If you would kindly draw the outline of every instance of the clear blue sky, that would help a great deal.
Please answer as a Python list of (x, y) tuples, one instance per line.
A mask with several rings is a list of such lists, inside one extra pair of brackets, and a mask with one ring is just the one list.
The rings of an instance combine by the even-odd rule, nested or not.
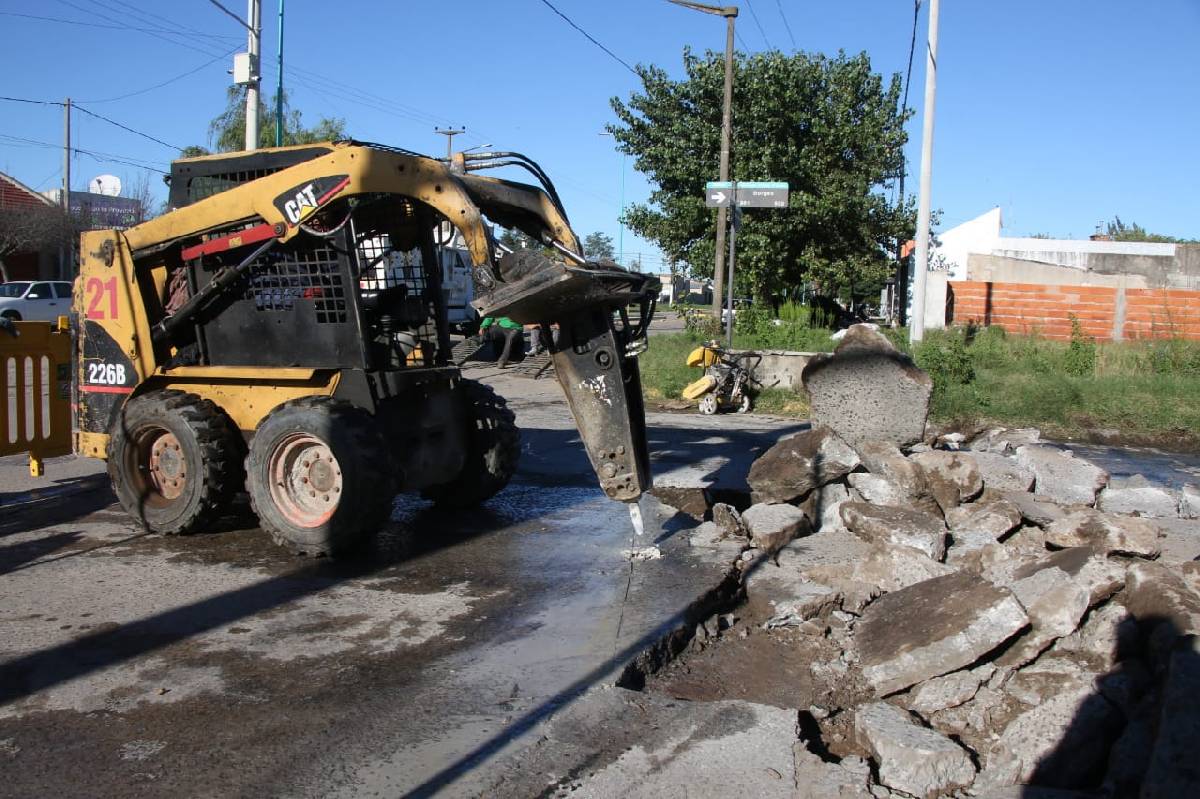
[[(1158, 0), (1150, 3), (1010, 0), (1004, 3), (943, 0), (933, 199), (947, 227), (1000, 205), (1008, 233), (1083, 237), (1115, 214), (1161, 233), (1200, 237), (1200, 1)], [(284, 82), (308, 122), (320, 115), (344, 116), (350, 135), (441, 155), (446, 143), (433, 126), (466, 126), (457, 143), (521, 150), (540, 162), (554, 178), (580, 235), (600, 229), (618, 239), (622, 157), (599, 132), (614, 119), (607, 100), (637, 88), (636, 77), (566, 24), (542, 0), (399, 2), (290, 0), (287, 8)], [(206, 144), (207, 123), (223, 106), (231, 59), (217, 55), (245, 46), (244, 31), (206, 0), (0, 0), (0, 25), (7, 57), (0, 95), (57, 100), (70, 95), (85, 107), (174, 145)], [(914, 9), (911, 0), (740, 0), (739, 48), (800, 50), (865, 52), (879, 72), (904, 71)], [(682, 48), (723, 48), (723, 21), (657, 0), (551, 1), (627, 63), (655, 63), (679, 75)], [(0, 102), (0, 169), (41, 190), (60, 185), (61, 151), (33, 142), (61, 143), (61, 108)], [(174, 151), (78, 113), (74, 118), (75, 146), (165, 167)], [(916, 190), (924, 73), (925, 12), (922, 8), (910, 99), (910, 189)], [(140, 169), (78, 154), (72, 168), (78, 186), (102, 171), (135, 180)], [(264, 0), (265, 82), (274, 83), (277, 2)], [(625, 202), (644, 200), (649, 187), (630, 165), (625, 174)], [(653, 247), (625, 232), (625, 254), (644, 252), (647, 268), (661, 265)], [(194, 74), (126, 99), (103, 101), (150, 87), (194, 69)], [(224, 0), (226, 6), (244, 15), (245, 0)], [(32, 15), (87, 23), (69, 24), (17, 16)]]

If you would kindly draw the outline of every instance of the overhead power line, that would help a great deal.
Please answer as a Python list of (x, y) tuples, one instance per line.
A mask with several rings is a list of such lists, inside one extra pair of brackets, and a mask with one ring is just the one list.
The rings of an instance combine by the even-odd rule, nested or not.
[(774, 49), (769, 40), (754, 8), (750, 0), (745, 0), (747, 6), (750, 11), (753, 20), (769, 50)]
[(91, 103), (103, 103), (116, 101), (140, 95), (171, 84), (198, 72), (215, 63), (231, 56), (242, 48), (238, 46), (207, 61), (192, 69), (149, 87), (113, 97), (98, 99), (83, 99), (78, 102)]
[[(169, 174), (169, 172), (150, 165), (151, 162), (140, 162), (135, 156), (124, 156), (75, 147), (70, 148), (71, 153), (86, 155), (100, 161), (118, 163), (138, 168), (157, 172), (161, 174)], [(58, 150), (62, 149), (63, 145), (6, 134), (0, 134), (0, 139), (23, 144)]]
[(640, 77), (635, 69), (605, 46), (567, 16), (547, 0), (541, 0), (542, 3), (548, 7), (577, 31), (612, 58), (636, 76)]
[[(148, 28), (124, 24), (106, 24), (92, 21), (74, 20), (62, 18), (14, 12), (2, 11), (0, 15), (49, 22), (102, 29), (123, 30), (151, 33), (158, 33), (169, 32), (161, 28)], [(213, 38), (233, 38), (227, 35), (199, 33), (191, 33), (192, 36), (201, 36)]]
[(798, 49), (795, 39), (782, 4), (782, 0), (776, 0), (777, 7), (793, 49), (794, 50)]
[[(121, 123), (76, 104), (72, 102), (72, 108), (88, 115), (104, 121), (121, 129), (147, 139), (170, 149), (178, 150), (183, 149), (155, 137)], [(0, 96), (0, 100), (14, 102), (63, 107), (65, 103), (57, 101), (49, 101)]]

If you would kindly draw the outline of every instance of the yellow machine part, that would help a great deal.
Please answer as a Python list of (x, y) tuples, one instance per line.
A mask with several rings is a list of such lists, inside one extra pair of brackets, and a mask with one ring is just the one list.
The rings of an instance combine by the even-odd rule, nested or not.
[(695, 400), (700, 398), (714, 388), (717, 382), (716, 378), (711, 375), (704, 375), (704, 376), (690, 384), (683, 390), (682, 395), (684, 399), (691, 400)]
[(71, 384), (72, 356), (71, 337), (67, 317), (63, 316), (56, 323), (36, 322), (15, 322), (11, 328), (16, 334), (0, 330), (0, 455), (28, 453), (31, 474), (36, 477), (43, 475), (42, 458), (71, 454)]
[(715, 364), (718, 362), (718, 355), (714, 350), (706, 346), (701, 346), (694, 349), (687, 357), (686, 362), (689, 367), (702, 367), (706, 368)]

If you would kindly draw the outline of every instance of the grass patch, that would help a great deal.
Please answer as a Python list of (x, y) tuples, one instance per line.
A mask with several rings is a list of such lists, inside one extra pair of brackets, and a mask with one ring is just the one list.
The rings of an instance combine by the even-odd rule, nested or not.
[[(1083, 435), (1097, 429), (1117, 430), (1126, 439), (1150, 438), (1168, 446), (1175, 436), (1181, 444), (1195, 445), (1200, 433), (1200, 342), (1173, 340), (1115, 343), (1096, 342), (1078, 332), (1068, 343), (1031, 336), (1006, 335), (1000, 327), (980, 330), (959, 329), (931, 331), (910, 353), (933, 378), (935, 386), (930, 418), (943, 423), (973, 424), (983, 421), (1042, 427), (1065, 435)], [(703, 330), (651, 337), (648, 350), (640, 357), (645, 396), (652, 402), (677, 401), (684, 387), (700, 376), (700, 370), (685, 366), (686, 355), (705, 338)], [(794, 324), (735, 331), (735, 348), (829, 351), (837, 343), (829, 339), (830, 331)], [(755, 400), (755, 411), (803, 418), (809, 412), (807, 397), (787, 390), (773, 389), (761, 392)], [(909, 350), (905, 331), (885, 331), (903, 350)]]

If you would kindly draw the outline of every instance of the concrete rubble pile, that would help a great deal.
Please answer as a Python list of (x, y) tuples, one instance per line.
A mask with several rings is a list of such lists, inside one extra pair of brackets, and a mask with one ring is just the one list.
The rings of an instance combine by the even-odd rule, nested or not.
[[(924, 376), (878, 334), (852, 329), (840, 349), (805, 380), (814, 400), (813, 428), (780, 440), (755, 463), (748, 477), (753, 505), (740, 512), (719, 503), (692, 533), (694, 546), (726, 547), (737, 559), (747, 597), (772, 609), (759, 635), (818, 636), (836, 644), (837, 658), (811, 665), (814, 684), (826, 686), (828, 702), (800, 712), (795, 763), (796, 795), (874, 796), (1200, 796), (1200, 760), (1192, 752), (1200, 735), (1200, 583), (1200, 536), (1194, 528), (1200, 489), (1167, 489), (1140, 478), (1112, 479), (1101, 467), (1041, 440), (1037, 430), (992, 429), (975, 436), (913, 437), (911, 430), (925, 428), (930, 386)], [(899, 386), (884, 404), (862, 402), (864, 374)], [(859, 370), (843, 368), (838, 356), (845, 355)]]

